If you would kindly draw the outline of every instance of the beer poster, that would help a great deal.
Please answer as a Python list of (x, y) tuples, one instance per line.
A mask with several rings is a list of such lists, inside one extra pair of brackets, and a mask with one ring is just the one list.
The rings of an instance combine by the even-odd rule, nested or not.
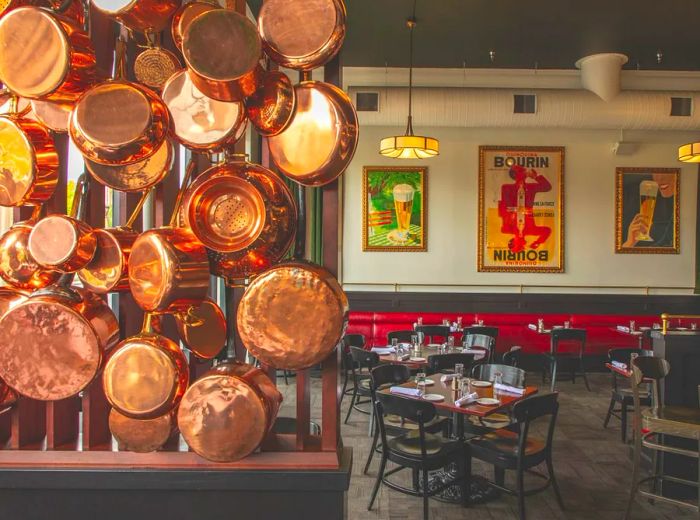
[(680, 253), (679, 240), (679, 221), (680, 169), (674, 168), (617, 168), (616, 175), (616, 253), (642, 253), (675, 254)]
[(519, 147), (481, 146), (480, 151), (479, 190), (479, 235), (478, 268), (479, 272), (536, 272), (555, 273), (564, 271), (563, 191), (564, 163), (564, 147)]
[(423, 167), (364, 167), (363, 172), (363, 251), (427, 251), (425, 216), (427, 199), (426, 190), (426, 180), (427, 168)]

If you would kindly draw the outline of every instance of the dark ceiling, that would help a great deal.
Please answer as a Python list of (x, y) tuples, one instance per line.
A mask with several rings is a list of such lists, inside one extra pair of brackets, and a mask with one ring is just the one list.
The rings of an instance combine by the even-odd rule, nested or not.
[[(418, 0), (415, 62), (418, 67), (462, 67), (465, 60), (468, 67), (569, 69), (579, 57), (598, 52), (621, 52), (629, 56), (628, 69), (687, 70), (700, 70), (700, 0)], [(348, 32), (343, 51), (343, 65), (350, 66), (399, 67), (408, 65), (408, 31), (404, 22), (413, 9), (413, 0), (346, 0), (348, 11)], [(262, 0), (249, 0), (251, 7), (255, 12)], [(495, 64), (490, 62), (489, 50), (496, 50)], [(657, 53), (660, 49), (663, 54), (662, 64), (657, 64)]]

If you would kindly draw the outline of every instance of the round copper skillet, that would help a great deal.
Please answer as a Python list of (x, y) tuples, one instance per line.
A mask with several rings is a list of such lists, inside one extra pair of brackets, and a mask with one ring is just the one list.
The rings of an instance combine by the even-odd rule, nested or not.
[(243, 344), (255, 357), (268, 366), (281, 369), (298, 370), (308, 368), (324, 360), (336, 347), (346, 328), (349, 308), (347, 299), (337, 280), (327, 271), (321, 267), (307, 262), (295, 261), (280, 264), (259, 275), (250, 283), (243, 296), (237, 311), (237, 326)]
[(0, 80), (17, 95), (31, 99), (40, 99), (61, 102), (72, 102), (96, 80), (95, 70), (96, 60), (89, 36), (71, 20), (37, 7), (28, 6), (18, 8), (8, 13), (0, 19)]
[(346, 169), (354, 154), (359, 136), (357, 115), (350, 99), (341, 89), (330, 84), (316, 81), (303, 81), (295, 87), (297, 103), (295, 115), (287, 129), (280, 134), (269, 138), (269, 146), (271, 158), (282, 173), (296, 182), (308, 186), (320, 186), (333, 181)]
[(254, 94), (246, 98), (245, 103), (247, 117), (257, 129), (261, 135), (268, 136), (276, 135), (282, 132), (291, 124), (296, 108), (296, 97), (294, 87), (286, 74), (278, 71), (268, 71), (261, 74), (260, 83)]
[[(110, 309), (101, 298), (87, 291), (69, 287), (74, 275), (64, 275), (56, 285), (35, 292), (25, 301), (15, 306), (0, 318), (0, 375), (10, 386), (21, 394), (37, 400), (61, 400), (74, 395), (83, 390), (96, 376), (102, 364), (104, 352), (114, 346), (118, 340), (119, 330), (118, 321)], [(78, 215), (82, 216), (87, 193), (87, 183), (84, 177), (79, 180), (75, 193), (80, 195)]]
[(180, 338), (187, 348), (200, 359), (212, 359), (218, 355), (227, 342), (227, 325), (225, 315), (219, 306), (208, 297), (201, 304), (191, 307), (186, 314), (175, 314), (176, 322)]
[(214, 2), (192, 1), (181, 6), (173, 16), (171, 24), (171, 33), (173, 41), (178, 48), (182, 51), (182, 43), (185, 31), (195, 17), (203, 13), (221, 7)]
[(335, 56), (342, 46), (345, 34), (346, 9), (343, 0), (264, 0), (258, 19), (258, 29), (262, 39), (265, 52), (276, 62), (285, 67), (300, 70), (310, 70), (322, 66)]
[(177, 431), (175, 412), (169, 412), (159, 417), (151, 419), (134, 419), (126, 416), (112, 408), (109, 417), (109, 425), (111, 433), (117, 441), (119, 450), (145, 453), (156, 451), (164, 446), (167, 442)]
[(92, 5), (99, 10), (110, 16), (130, 29), (141, 32), (153, 31), (158, 32), (162, 30), (168, 25), (170, 18), (178, 8), (181, 3), (177, 0), (91, 0)]
[(250, 365), (234, 362), (225, 362), (217, 366), (194, 383), (187, 391), (181, 402), (178, 413), (178, 426), (189, 446), (199, 455), (209, 460), (219, 462), (234, 462), (251, 454), (262, 442), (274, 423), (282, 401), (282, 396), (264, 372)]
[(247, 17), (227, 9), (216, 9), (202, 13), (194, 18), (185, 30), (182, 45), (183, 54), (192, 80), (201, 92), (211, 98), (223, 101), (242, 101), (245, 97), (253, 94), (257, 88), (262, 70), (259, 63), (262, 53), (262, 44), (255, 26)]
[(70, 116), (73, 106), (72, 104), (54, 102), (39, 100), (31, 100), (32, 113), (40, 123), (53, 132), (62, 133), (68, 132)]
[(147, 312), (144, 318), (144, 324), (141, 333), (123, 341), (110, 353), (103, 369), (103, 384), (106, 397), (115, 410), (128, 417), (139, 419), (149, 419), (161, 416), (176, 407), (186, 390), (189, 380), (189, 370), (186, 358), (178, 345), (168, 338), (153, 331), (159, 329), (158, 317)]

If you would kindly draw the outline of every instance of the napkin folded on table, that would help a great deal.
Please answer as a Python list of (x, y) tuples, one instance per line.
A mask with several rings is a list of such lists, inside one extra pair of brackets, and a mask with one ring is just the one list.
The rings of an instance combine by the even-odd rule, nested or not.
[(393, 353), (397, 352), (396, 351), (396, 350), (393, 346), (389, 346), (387, 347), (372, 347), (371, 351), (381, 355)]
[(528, 324), (528, 328), (532, 330), (538, 330), (537, 326), (534, 324)]
[(478, 395), (476, 392), (472, 393), (455, 400), (454, 404), (459, 407), (470, 404), (474, 402), (475, 402), (478, 397)]
[(456, 378), (457, 376), (458, 378), (457, 374), (443, 374), (440, 379), (441, 382), (446, 382)]
[(618, 369), (627, 370), (627, 364), (617, 361), (612, 361), (611, 364)]
[(481, 349), (474, 349), (464, 348), (461, 353), (474, 354), (474, 360), (479, 360), (485, 357), (486, 353), (486, 351)]
[(409, 388), (397, 386), (392, 386), (390, 389), (390, 393), (393, 394), (402, 395), (412, 397), (420, 397), (422, 390), (415, 388)]
[(494, 388), (502, 392), (514, 394), (519, 395), (523, 395), (525, 392), (525, 388), (520, 388), (509, 385), (499, 383), (495, 383)]

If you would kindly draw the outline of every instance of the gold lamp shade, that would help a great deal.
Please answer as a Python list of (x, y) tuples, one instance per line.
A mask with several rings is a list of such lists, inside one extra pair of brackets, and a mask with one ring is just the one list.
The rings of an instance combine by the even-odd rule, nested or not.
[(692, 163), (700, 163), (700, 142), (694, 142), (680, 146), (678, 150), (678, 157), (679, 161), (683, 162)]
[(386, 157), (402, 159), (423, 159), (433, 157), (439, 155), (439, 142), (437, 139), (430, 137), (410, 135), (403, 135), (399, 136), (393, 136), (382, 139), (380, 143), (380, 153)]

